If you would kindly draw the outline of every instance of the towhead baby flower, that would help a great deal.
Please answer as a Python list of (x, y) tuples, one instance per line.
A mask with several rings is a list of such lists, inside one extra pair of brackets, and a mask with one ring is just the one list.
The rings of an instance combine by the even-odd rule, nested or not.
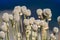
[(35, 19), (36, 18), (32, 17), (29, 19), (29, 24), (33, 25), (32, 24), (34, 23)]
[(42, 15), (42, 9), (37, 9), (36, 13), (37, 11), (37, 15), (40, 15), (38, 16)]
[(38, 26), (38, 28), (42, 27), (40, 25), (40, 20), (38, 19), (33, 22)]
[(50, 18), (52, 16), (51, 9), (47, 8), (43, 10), (43, 15)]
[(2, 31), (7, 32), (7, 25), (4, 21), (1, 27), (0, 27)]
[(51, 40), (56, 40), (56, 36), (52, 33), (50, 34)]
[(13, 11), (13, 13), (14, 15), (19, 14), (21, 17), (22, 13), (21, 8), (20, 6), (16, 6)]
[(35, 20), (34, 22), (35, 24), (40, 25), (40, 20)]
[(40, 20), (40, 26), (43, 26), (45, 21), (46, 20)]
[(14, 10), (17, 12), (21, 12), (21, 7), (19, 6), (15, 6)]
[(27, 9), (27, 7), (26, 6), (22, 6), (21, 9), (24, 10), (22, 9)]
[(46, 29), (44, 30), (49, 29), (48, 23), (46, 22), (45, 21), (43, 25), (43, 29)]
[(32, 10), (28, 9), (26, 11), (26, 16), (30, 16), (31, 15), (31, 11)]
[(58, 33), (59, 29), (56, 27), (54, 27), (53, 30), (55, 33)]
[(22, 6), (21, 8), (23, 15), (27, 9), (27, 7), (26, 6)]
[(0, 31), (0, 38), (5, 38), (5, 33), (2, 31)]
[(59, 17), (58, 15), (57, 20), (60, 26), (60, 15)]
[(29, 19), (24, 19), (24, 21), (23, 21), (25, 25), (29, 25)]
[(9, 20), (9, 14), (8, 13), (4, 13), (2, 17), (3, 21), (8, 22)]
[(20, 19), (20, 18), (19, 14), (15, 14), (13, 18), (14, 18), (15, 21), (19, 21)]
[(31, 10), (30, 9), (26, 9), (23, 14), (27, 16), (30, 16), (31, 14)]
[(15, 14), (19, 14), (18, 10), (14, 9), (12, 13), (15, 15)]
[(37, 31), (38, 27), (36, 24), (33, 24), (32, 27), (34, 31)]
[(22, 9), (22, 13), (27, 16), (30, 16), (31, 14), (31, 10), (26, 8), (26, 6), (22, 6), (21, 9)]
[(11, 14), (9, 14), (9, 19), (12, 20), (13, 20), (13, 15)]

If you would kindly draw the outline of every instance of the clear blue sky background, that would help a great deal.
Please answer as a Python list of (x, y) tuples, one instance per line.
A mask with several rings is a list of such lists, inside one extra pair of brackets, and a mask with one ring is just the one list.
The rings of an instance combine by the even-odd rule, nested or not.
[(33, 15), (36, 19), (37, 18), (36, 13), (36, 9), (40, 8), (44, 9), (45, 8), (50, 8), (52, 11), (53, 16), (52, 17), (52, 21), (50, 23), (50, 29), (51, 29), (55, 26), (57, 26), (58, 28), (57, 18), (60, 14), (60, 0), (0, 0), (0, 10), (11, 10), (15, 7), (14, 6), (20, 5), (20, 6), (24, 5), (28, 7), (30, 10), (31, 8), (32, 13), (32, 17)]

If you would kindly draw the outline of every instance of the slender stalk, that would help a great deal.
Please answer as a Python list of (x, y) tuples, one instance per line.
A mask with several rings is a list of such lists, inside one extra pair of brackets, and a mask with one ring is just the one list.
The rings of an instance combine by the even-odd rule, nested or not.
[[(29, 33), (28, 35), (29, 32), (30, 31), (26, 32), (26, 40), (29, 40)], [(26, 29), (26, 31), (27, 31), (27, 30)]]
[[(50, 37), (49, 32), (49, 28), (47, 31), (47, 40), (49, 40)], [(48, 25), (49, 25), (49, 21), (47, 20)]]
[(46, 30), (42, 29), (42, 40), (47, 40), (46, 37), (47, 39), (46, 34)]
[(32, 40), (32, 25), (31, 27), (31, 40)]
[[(17, 23), (14, 25), (16, 25), (15, 29), (16, 27), (16, 34), (19, 34), (18, 33), (18, 27)], [(18, 36), (16, 35), (16, 39), (18, 40)]]
[(21, 40), (19, 37), (18, 40)]
[(9, 40), (9, 35), (7, 31), (7, 39)]
[(9, 40), (9, 36), (7, 31), (6, 34), (6, 40)]
[(15, 31), (13, 26), (15, 25), (12, 19), (11, 21), (12, 31), (14, 40), (16, 40), (15, 37)]
[(23, 40), (23, 27), (22, 20), (22, 16), (20, 16), (20, 21), (21, 19), (20, 23), (22, 35), (22, 40)]
[(31, 31), (35, 33), (33, 34), (32, 35), (32, 40), (36, 40), (37, 35), (36, 37), (37, 33), (35, 31)]
[(29, 40), (29, 37), (26, 37), (26, 40)]
[(24, 19), (26, 19), (26, 16), (24, 14)]
[(9, 40), (9, 28), (6, 22), (7, 29), (6, 36), (7, 36), (7, 40)]
[(41, 40), (40, 29), (39, 27), (38, 32), (38, 40)]
[(6, 32), (5, 40), (7, 40), (7, 34)]
[(19, 23), (18, 28), (18, 32), (20, 32), (21, 28), (20, 30), (21, 22), (21, 15), (20, 17), (20, 21), (17, 23)]

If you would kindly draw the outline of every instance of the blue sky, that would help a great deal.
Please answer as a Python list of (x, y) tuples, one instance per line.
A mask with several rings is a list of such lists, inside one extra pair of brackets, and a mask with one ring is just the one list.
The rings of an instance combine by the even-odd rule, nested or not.
[(1, 11), (6, 10), (13, 10), (14, 7), (18, 5), (22, 6), (23, 5), (27, 6), (30, 10), (31, 8), (32, 13), (32, 17), (33, 15), (36, 19), (37, 18), (36, 13), (36, 9), (40, 8), (44, 9), (45, 8), (50, 8), (52, 11), (53, 16), (52, 17), (52, 21), (50, 23), (50, 29), (55, 26), (57, 26), (58, 28), (57, 18), (60, 14), (60, 0), (0, 0), (0, 10), (3, 10)]

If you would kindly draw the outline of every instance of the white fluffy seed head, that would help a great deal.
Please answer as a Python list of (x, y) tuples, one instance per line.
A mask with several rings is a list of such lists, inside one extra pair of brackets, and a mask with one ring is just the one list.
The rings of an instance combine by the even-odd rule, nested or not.
[(9, 20), (9, 16), (8, 13), (4, 13), (2, 17), (2, 19), (6, 22), (10, 21)]
[(22, 13), (27, 16), (30, 16), (31, 14), (31, 10), (26, 8), (26, 6), (22, 6), (21, 9), (22, 9)]
[(35, 20), (34, 22), (35, 24), (40, 25), (40, 20)]
[(18, 10), (14, 9), (13, 12), (14, 16), (16, 14), (19, 14)]
[(58, 22), (60, 22), (60, 16), (58, 16), (57, 19)]
[(47, 17), (47, 16), (50, 17), (52, 16), (51, 11), (51, 9), (47, 8), (43, 10), (43, 15)]
[(16, 6), (13, 11), (13, 14), (20, 14), (21, 12), (21, 7), (20, 6)]
[(27, 9), (26, 14), (26, 16), (30, 16), (31, 14), (31, 10), (29, 9)]
[(15, 6), (14, 10), (17, 10), (17, 12), (21, 12), (21, 7), (19, 6)]
[(35, 21), (35, 18), (33, 17), (29, 18), (33, 21)]
[(4, 21), (1, 27), (0, 27), (2, 31), (7, 32), (7, 25)]
[(35, 20), (34, 16), (33, 18), (32, 16), (29, 20), (29, 24), (33, 24)]
[(33, 30), (37, 31), (38, 27), (36, 24), (33, 24), (32, 26)]
[(31, 26), (29, 25), (27, 25), (26, 30), (31, 30)]
[(49, 29), (48, 24), (47, 22), (44, 22), (43, 29), (46, 29), (44, 30)]
[(24, 14), (27, 9), (26, 6), (22, 6), (21, 9), (23, 13)]
[(42, 20), (40, 21), (40, 25), (43, 29), (47, 30), (45, 29), (49, 29), (48, 23), (44, 20)]
[(22, 6), (21, 9), (24, 10), (22, 9), (27, 9), (27, 7), (26, 6)]
[(29, 24), (31, 24), (31, 26), (34, 22), (35, 21), (29, 20)]
[(9, 19), (12, 20), (13, 20), (13, 15), (11, 14), (9, 14)]
[(25, 25), (29, 25), (29, 19), (24, 19), (24, 23)]
[(51, 39), (55, 39), (54, 40), (56, 39), (56, 37), (52, 32), (50, 35)]
[(30, 16), (31, 14), (31, 10), (30, 9), (26, 9), (23, 14), (27, 16)]
[(59, 29), (56, 27), (54, 27), (53, 30), (55, 33), (58, 33)]
[(44, 20), (40, 20), (40, 26), (43, 26), (45, 21)]
[(5, 38), (5, 33), (2, 31), (0, 31), (0, 38)]
[(14, 16), (14, 20), (17, 21), (21, 20), (20, 19), (20, 18), (19, 14), (15, 14)]
[(37, 11), (37, 15), (42, 15), (42, 9), (37, 9), (36, 13)]

